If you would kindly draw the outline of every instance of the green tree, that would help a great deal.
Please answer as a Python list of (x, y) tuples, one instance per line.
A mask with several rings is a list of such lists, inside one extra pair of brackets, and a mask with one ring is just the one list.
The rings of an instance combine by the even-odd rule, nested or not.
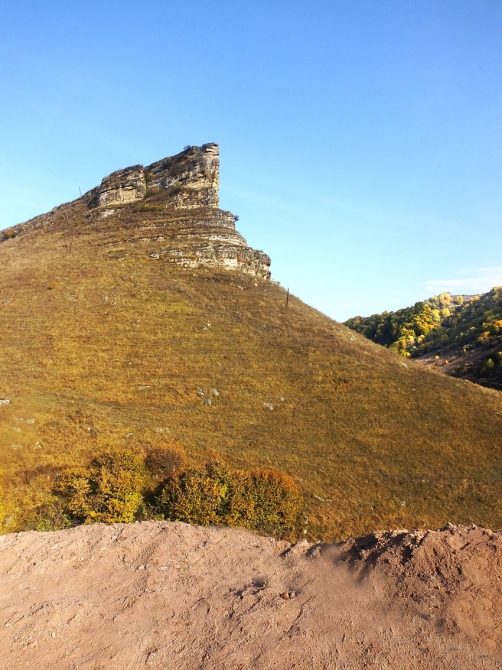
[(483, 364), (481, 370), (481, 376), (486, 377), (490, 375), (493, 371), (495, 367), (494, 360), (493, 362), (492, 358), (488, 358)]

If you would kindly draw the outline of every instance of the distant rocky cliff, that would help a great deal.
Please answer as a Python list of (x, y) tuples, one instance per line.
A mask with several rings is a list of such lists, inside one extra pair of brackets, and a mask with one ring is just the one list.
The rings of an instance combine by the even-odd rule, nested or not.
[(114, 172), (102, 180), (101, 184), (71, 203), (64, 204), (12, 230), (14, 234), (23, 234), (35, 229), (71, 231), (71, 235), (88, 233), (93, 228), (106, 237), (105, 245), (109, 247), (111, 256), (123, 257), (138, 253), (147, 253), (152, 260), (193, 268), (202, 267), (219, 267), (240, 271), (265, 279), (270, 277), (270, 258), (263, 252), (252, 249), (235, 228), (236, 217), (232, 213), (219, 209), (219, 146), (213, 142), (200, 147), (190, 146), (175, 156), (162, 159), (148, 166), (137, 165)]
[(146, 167), (138, 165), (119, 170), (104, 178), (100, 186), (89, 192), (91, 207), (109, 206), (129, 203), (144, 199), (150, 193), (161, 190), (167, 191), (168, 202), (178, 208), (218, 207), (219, 169), (219, 146), (213, 142), (200, 147), (190, 147), (173, 157), (165, 158)]

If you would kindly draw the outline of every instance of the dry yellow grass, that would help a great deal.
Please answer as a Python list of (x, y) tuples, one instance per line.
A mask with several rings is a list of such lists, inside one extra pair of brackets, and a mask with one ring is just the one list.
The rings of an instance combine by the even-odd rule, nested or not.
[(49, 228), (29, 231), (0, 244), (0, 399), (9, 398), (11, 404), (0, 406), (0, 450), (4, 475), (4, 531), (20, 528), (33, 508), (48, 497), (56, 473), (87, 463), (92, 456), (117, 445), (145, 451), (145, 445), (173, 441), (183, 446), (193, 464), (220, 456), (235, 468), (274, 467), (292, 476), (306, 495), (307, 538), (332, 540), (385, 527), (439, 526), (449, 521), (496, 527), (502, 526), (502, 395), (426, 370), (372, 343), (292, 297), (286, 309), (285, 292), (279, 285), (225, 270), (188, 270), (149, 258), (150, 244), (135, 233), (138, 222), (168, 216), (169, 212), (128, 207), (98, 224), (86, 219), (84, 205), (78, 201), (57, 211)]

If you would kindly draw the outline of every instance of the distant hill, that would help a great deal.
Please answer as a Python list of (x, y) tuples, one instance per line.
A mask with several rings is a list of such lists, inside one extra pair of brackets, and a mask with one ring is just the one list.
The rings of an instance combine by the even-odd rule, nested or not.
[(385, 312), (367, 317), (358, 316), (345, 321), (345, 325), (371, 340), (448, 374), (498, 389), (502, 389), (502, 288), (496, 287), (484, 294), (464, 296), (444, 293), (395, 312)]
[(218, 208), (218, 148), (215, 144), (188, 148), (179, 155), (148, 166), (119, 171), (83, 197), (9, 230), (0, 244), (0, 454), (3, 472), (2, 531), (34, 527), (53, 500), (55, 484), (71, 470), (88, 466), (90, 459), (106, 450), (128, 449), (141, 454), (170, 443), (184, 450), (190, 466), (220, 459), (233, 468), (275, 468), (294, 479), (304, 498), (301, 534), (312, 540), (333, 540), (390, 527), (439, 527), (448, 521), (502, 527), (500, 460), (502, 445), (502, 395), (434, 372), (377, 345), (291, 296), (269, 277), (270, 257), (251, 248), (235, 229), (235, 216)]

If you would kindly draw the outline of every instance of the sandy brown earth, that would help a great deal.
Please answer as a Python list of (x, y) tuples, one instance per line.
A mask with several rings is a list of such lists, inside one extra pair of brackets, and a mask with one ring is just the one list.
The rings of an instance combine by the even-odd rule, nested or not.
[(502, 533), (474, 527), (449, 526), (439, 531), (397, 531), (376, 534), (337, 545), (299, 543), (295, 546), (235, 529), (190, 526), (181, 523), (149, 522), (126, 525), (93, 525), (52, 533), (27, 532), (0, 537), (0, 664), (2, 668), (113, 669), (157, 668), (182, 670), (215, 669), (317, 668), (321, 669), (502, 668), (502, 632), (500, 626), (502, 607)]

